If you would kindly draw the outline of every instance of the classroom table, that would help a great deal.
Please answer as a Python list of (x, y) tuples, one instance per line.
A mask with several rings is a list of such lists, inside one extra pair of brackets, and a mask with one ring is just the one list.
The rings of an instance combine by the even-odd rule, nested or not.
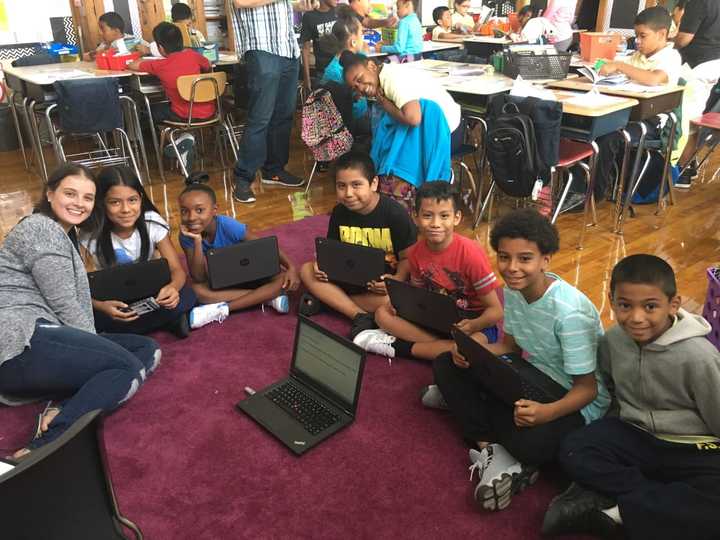
[(502, 51), (505, 47), (517, 43), (506, 37), (476, 36), (472, 36), (463, 40), (464, 47), (468, 54), (485, 58), (489, 58), (494, 52)]
[[(669, 113), (682, 104), (684, 86), (668, 85), (662, 89), (645, 92), (623, 89), (621, 85), (594, 85), (585, 78), (571, 80), (557, 81), (550, 84), (551, 87), (572, 90), (588, 91), (594, 88), (603, 94), (635, 98), (639, 104), (631, 110), (629, 122), (641, 122), (662, 113)], [(620, 131), (625, 139), (623, 160), (616, 190), (615, 226), (613, 231), (617, 234), (623, 234), (623, 227), (636, 177), (640, 172), (640, 160), (645, 139), (644, 130), (638, 145), (636, 156), (628, 178), (627, 171), (631, 145), (630, 136), (625, 128)], [(667, 147), (665, 151), (665, 166), (658, 201), (658, 209), (661, 209), (665, 184), (667, 183), (671, 205), (674, 203), (672, 188), (669, 179), (669, 165), (674, 139), (674, 116), (670, 116), (671, 128)], [(626, 184), (631, 187), (627, 199), (624, 203), (622, 195)]]
[[(635, 98), (627, 96), (608, 96), (603, 99), (593, 101), (581, 92), (558, 89), (552, 89), (555, 99), (563, 104), (561, 135), (570, 138), (591, 142), (603, 135), (619, 130), (627, 124), (631, 110), (639, 105), (639, 101)], [(456, 71), (462, 66), (469, 70), (473, 65), (454, 62), (445, 62), (433, 60), (423, 60), (403, 65), (407, 69), (418, 69), (439, 79), (440, 84), (458, 100), (484, 109), (490, 97), (510, 91), (515, 81), (506, 76), (495, 72), (491, 66), (475, 65), (487, 71), (482, 75), (476, 76), (451, 75), (453, 67)], [(538, 86), (552, 86), (556, 81), (551, 80), (531, 81)], [(476, 211), (475, 227), (481, 214)], [(479, 200), (475, 208), (480, 206)]]
[[(462, 48), (462, 43), (456, 42), (422, 41), (422, 50), (421, 55), (424, 55), (436, 52), (458, 49)], [(382, 58), (395, 53), (387, 53), (372, 51), (366, 55), (371, 58)]]
[[(102, 70), (97, 68), (94, 62), (75, 62), (50, 64), (35, 66), (13, 67), (11, 60), (1, 62), (6, 84), (12, 90), (13, 95), (10, 100), (10, 104), (13, 109), (13, 118), (18, 123), (14, 93), (19, 93), (23, 98), (22, 105), (34, 152), (38, 159), (39, 172), (43, 180), (47, 181), (47, 166), (42, 149), (39, 126), (36, 120), (36, 107), (41, 104), (50, 104), (56, 101), (56, 96), (53, 85), (56, 81), (63, 80), (95, 78), (127, 78), (133, 74), (128, 71), (122, 71)], [(143, 157), (147, 163), (142, 137), (138, 137)], [(16, 124), (16, 130), (21, 128)]]

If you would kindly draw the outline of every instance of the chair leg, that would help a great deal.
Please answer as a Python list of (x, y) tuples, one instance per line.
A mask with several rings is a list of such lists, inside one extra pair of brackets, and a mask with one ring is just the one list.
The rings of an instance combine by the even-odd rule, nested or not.
[(309, 193), (308, 192), (318, 164), (317, 160), (315, 160), (312, 168), (311, 173), (308, 179), (307, 185), (305, 190), (305, 194)]
[(236, 145), (237, 143), (227, 122), (222, 122), (221, 124), (223, 129), (224, 129), (227, 137), (228, 143), (232, 152), (235, 162), (238, 160), (238, 148)]
[[(567, 172), (568, 178), (566, 182), (561, 196), (557, 204), (550, 223), (555, 223), (558, 217), (563, 204), (569, 192), (573, 179), (573, 175), (568, 169)], [(561, 174), (559, 173), (563, 170), (559, 168), (557, 174)]]
[(665, 188), (666, 189), (670, 205), (674, 205), (675, 201), (672, 180), (672, 176), (670, 170), (670, 163), (675, 137), (675, 128), (677, 121), (677, 117), (673, 112), (669, 113), (668, 124), (670, 124), (670, 128), (667, 145), (664, 151), (664, 164), (663, 173), (661, 178), (656, 215), (660, 213), (664, 207)]
[(127, 152), (130, 159), (131, 164), (137, 176), (140, 181), (141, 185), (143, 184), (142, 179), (138, 165), (137, 160), (134, 153), (130, 139), (126, 131), (120, 128), (115, 128), (114, 133), (118, 135), (123, 144), (127, 146)]
[(24, 140), (19, 122), (19, 119), (16, 108), (15, 96), (15, 92), (12, 92), (8, 98), (9, 103), (11, 111), (19, 144), (23, 159), (24, 166), (27, 171), (28, 168), (28, 160), (25, 148)]
[[(158, 153), (157, 157), (158, 161), (159, 170), (162, 182), (165, 183), (166, 181), (164, 170), (164, 157), (162, 153)], [(161, 131), (159, 144), (161, 148), (164, 148), (165, 142), (167, 135), (171, 128), (165, 128)]]
[(180, 130), (176, 129), (170, 129), (168, 136), (169, 140), (178, 161), (179, 166), (184, 178), (186, 179), (189, 177), (189, 173), (184, 162), (181, 157), (180, 153), (175, 140), (175, 135)]
[(580, 231), (577, 249), (582, 251), (585, 234), (588, 226), (587, 220), (588, 214), (588, 210), (592, 207), (593, 221), (590, 226), (596, 225), (596, 218), (594, 200), (594, 196), (591, 169), (588, 165), (581, 161), (579, 164), (583, 170), (585, 175), (587, 188), (585, 198), (583, 213), (583, 222)]
[(623, 158), (614, 193), (615, 201), (615, 221), (614, 232), (617, 234), (622, 234), (623, 204), (623, 194), (625, 186), (631, 146), (631, 137), (626, 129), (622, 129), (620, 132), (624, 139), (623, 154)]
[[(492, 199), (494, 195), (495, 188), (496, 186), (494, 181), (492, 181), (489, 188), (488, 192), (485, 198), (482, 202), (479, 213), (476, 217), (473, 229), (477, 228), (477, 227), (482, 220), (486, 210), (491, 204)], [(488, 222), (490, 219), (490, 212), (488, 209)]]

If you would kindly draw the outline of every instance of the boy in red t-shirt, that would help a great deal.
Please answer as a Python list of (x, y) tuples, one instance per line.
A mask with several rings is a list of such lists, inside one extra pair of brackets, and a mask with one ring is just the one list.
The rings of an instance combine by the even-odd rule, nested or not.
[[(425, 182), (415, 195), (415, 220), (422, 239), (408, 249), (409, 275), (413, 285), (448, 295), (454, 298), (464, 318), (457, 324), (458, 328), (480, 342), (494, 342), (497, 338), (497, 322), (503, 317), (503, 309), (495, 290), (499, 285), (485, 252), (476, 242), (453, 232), (462, 219), (456, 194), (449, 183), (442, 181)], [(454, 341), (448, 336), (440, 336), (399, 317), (390, 303), (376, 310), (375, 319), (381, 330), (366, 330), (357, 335), (354, 342), (367, 351), (391, 357), (400, 356), (433, 360), (441, 354), (452, 350)]]
[[(183, 49), (183, 41), (180, 29), (174, 24), (162, 22), (153, 29), (153, 37), (163, 58), (159, 59), (134, 61), (127, 66), (131, 70), (145, 72), (156, 76), (160, 81), (169, 101), (154, 105), (152, 113), (155, 122), (171, 121), (178, 122), (187, 122), (190, 110), (190, 103), (181, 97), (177, 85), (177, 78), (186, 75), (193, 75), (211, 71), (211, 65), (207, 58), (191, 49)], [(188, 172), (192, 171), (192, 161), (194, 137), (186, 132), (177, 139), (177, 145)], [(216, 109), (215, 100), (203, 103), (194, 103), (192, 110), (193, 120), (204, 120), (214, 116)], [(169, 145), (163, 150), (169, 158), (175, 154)]]

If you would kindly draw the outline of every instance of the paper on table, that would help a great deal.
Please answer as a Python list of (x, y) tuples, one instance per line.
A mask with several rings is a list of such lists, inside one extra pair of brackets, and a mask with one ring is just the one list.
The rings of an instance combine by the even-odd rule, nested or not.
[(602, 94), (595, 89), (594, 89), (586, 93), (579, 94), (571, 98), (564, 101), (566, 103), (586, 107), (601, 107), (616, 103), (626, 98)]
[(547, 89), (540, 88), (525, 80), (520, 75), (516, 78), (510, 93), (511, 96), (524, 97), (536, 97), (543, 100), (557, 101), (553, 92)]
[(14, 468), (14, 465), (12, 465), (6, 462), (2, 461), (0, 461), (0, 475), (2, 475), (10, 471)]
[(657, 92), (665, 90), (667, 87), (663, 85), (655, 86), (648, 86), (636, 83), (630, 82), (620, 84), (613, 86), (614, 89), (627, 91), (630, 92), (646, 93)]

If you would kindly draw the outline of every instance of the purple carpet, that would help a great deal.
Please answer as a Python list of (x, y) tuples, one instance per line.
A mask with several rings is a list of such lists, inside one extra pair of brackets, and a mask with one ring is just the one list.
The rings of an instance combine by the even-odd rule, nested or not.
[[(419, 389), (432, 381), (429, 364), (400, 359), (392, 362), (374, 355), (368, 358), (356, 422), (299, 459), (247, 417), (236, 412), (233, 405), (243, 397), (245, 385), (259, 389), (288, 373), (295, 317), (257, 309), (232, 315), (222, 324), (214, 324), (194, 332), (188, 340), (180, 341), (163, 332), (156, 336), (163, 346), (163, 364), (131, 401), (106, 420), (105, 439), (116, 492), (122, 512), (140, 526), (149, 540), (265, 538), (454, 537), (537, 539), (544, 512), (551, 497), (563, 486), (558, 473), (544, 474), (535, 486), (514, 498), (510, 509), (494, 514), (481, 513), (474, 507), (468, 474), (467, 451), (451, 418), (445, 413), (424, 409), (419, 402)], [(327, 216), (317, 216), (271, 230), (297, 264), (313, 258), (314, 237), (326, 234)], [(0, 410), (0, 448), (14, 449), (26, 443), (40, 404)], [(344, 336), (350, 324), (334, 315), (322, 314), (314, 319)]]

